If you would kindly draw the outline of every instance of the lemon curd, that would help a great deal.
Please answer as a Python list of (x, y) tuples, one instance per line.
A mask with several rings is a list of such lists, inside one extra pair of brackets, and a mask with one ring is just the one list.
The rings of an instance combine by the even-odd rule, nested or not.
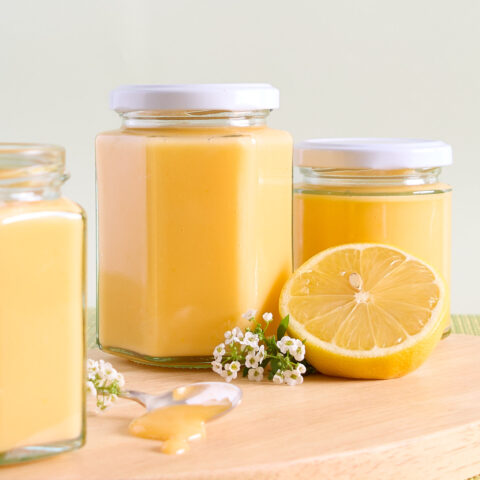
[(85, 220), (83, 210), (76, 204), (60, 194), (60, 186), (66, 178), (64, 171), (64, 151), (59, 147), (36, 145), (0, 145), (0, 446), (0, 465), (28, 460), (66, 451), (82, 445), (84, 438), (84, 250)]
[(170, 454), (182, 454), (189, 450), (190, 446), (188, 441), (205, 438), (205, 423), (211, 419), (231, 408), (231, 402), (226, 400), (222, 403), (192, 405), (184, 404), (171, 406), (166, 408), (159, 408), (133, 420), (129, 426), (129, 432), (133, 435), (145, 438), (160, 440), (162, 442), (160, 448), (163, 453)]
[(295, 156), (294, 213), (294, 264), (296, 268), (314, 255), (328, 248), (344, 244), (365, 242), (387, 244), (401, 249), (423, 260), (435, 268), (448, 284), (450, 280), (451, 248), (451, 187), (439, 181), (440, 167), (451, 163), (451, 148), (442, 142), (388, 139), (322, 139), (303, 142), (297, 146)]
[(142, 86), (121, 88), (113, 93), (112, 107), (124, 116), (123, 129), (99, 134), (96, 143), (98, 203), (98, 341), (102, 349), (146, 363), (180, 366), (206, 365), (214, 347), (222, 340), (224, 331), (235, 326), (246, 327), (240, 315), (249, 308), (277, 313), (279, 292), (292, 269), (292, 220), (291, 165), (292, 143), (288, 133), (266, 127), (267, 113), (278, 105), (278, 91), (267, 85), (239, 85)]

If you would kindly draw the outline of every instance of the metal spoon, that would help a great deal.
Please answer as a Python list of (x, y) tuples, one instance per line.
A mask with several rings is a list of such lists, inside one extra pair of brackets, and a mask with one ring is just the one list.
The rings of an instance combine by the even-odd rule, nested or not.
[(153, 395), (141, 392), (130, 390), (123, 391), (118, 395), (123, 398), (135, 401), (145, 407), (149, 411), (174, 405), (205, 405), (220, 404), (230, 402), (230, 407), (211, 418), (216, 418), (227, 413), (241, 402), (242, 396), (242, 392), (240, 388), (234, 385), (222, 382), (199, 382), (177, 388), (161, 395)]

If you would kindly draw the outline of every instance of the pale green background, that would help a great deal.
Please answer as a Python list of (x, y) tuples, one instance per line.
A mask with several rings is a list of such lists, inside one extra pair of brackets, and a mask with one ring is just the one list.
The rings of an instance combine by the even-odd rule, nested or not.
[(119, 122), (108, 106), (108, 92), (117, 85), (130, 83), (222, 82), (267, 81), (281, 89), (281, 109), (271, 117), (271, 125), (290, 130), (297, 140), (313, 136), (394, 136), (439, 138), (453, 144), (456, 164), (443, 177), (454, 185), (453, 311), (460, 312), (480, 311), (479, 273), (480, 265), (479, 179), (480, 51), (480, 1), (476, 0), (241, 0), (29, 0), (1, 1), (0, 25), (0, 141), (30, 141), (59, 143), (66, 146), (72, 178), (65, 192), (86, 207), (89, 217), (89, 304), (94, 304), (95, 255), (94, 198), (94, 137), (97, 132), (115, 127)]

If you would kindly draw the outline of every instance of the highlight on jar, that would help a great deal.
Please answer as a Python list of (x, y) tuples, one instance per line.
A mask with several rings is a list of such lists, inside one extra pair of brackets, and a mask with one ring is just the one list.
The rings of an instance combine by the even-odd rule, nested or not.
[(84, 361), (85, 263), (85, 214), (81, 207), (62, 195), (61, 189), (68, 176), (65, 172), (65, 153), (62, 147), (51, 145), (19, 144), (0, 144), (0, 465), (27, 461), (79, 448), (85, 440)]
[(278, 314), (278, 299), (280, 290), (292, 271), (292, 191), (292, 140), (289, 133), (267, 127), (268, 114), (279, 107), (279, 91), (268, 84), (199, 84), (193, 85), (136, 85), (117, 88), (111, 94), (111, 106), (120, 116), (122, 124), (118, 130), (102, 133), (96, 138), (96, 162), (98, 197), (98, 345), (104, 351), (144, 363), (165, 366), (209, 367), (213, 349), (226, 331), (236, 327), (245, 328), (249, 322), (240, 315), (249, 307)]

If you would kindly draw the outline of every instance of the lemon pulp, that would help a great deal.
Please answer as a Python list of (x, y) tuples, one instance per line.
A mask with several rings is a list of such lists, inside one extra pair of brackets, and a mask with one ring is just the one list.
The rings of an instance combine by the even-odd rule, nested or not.
[(292, 335), (307, 340), (307, 358), (318, 370), (328, 374), (359, 378), (389, 378), (406, 374), (420, 365), (428, 356), (440, 338), (443, 327), (447, 319), (444, 282), (434, 269), (421, 260), (393, 247), (377, 244), (348, 244), (328, 249), (314, 256), (298, 269), (285, 285), (280, 298), (280, 310), (283, 315), (290, 315), (289, 331)]

